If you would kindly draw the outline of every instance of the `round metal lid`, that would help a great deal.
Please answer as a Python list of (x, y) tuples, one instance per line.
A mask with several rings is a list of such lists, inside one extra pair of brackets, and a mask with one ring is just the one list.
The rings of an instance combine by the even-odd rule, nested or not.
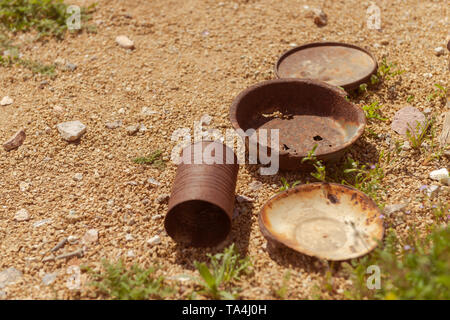
[(284, 53), (278, 60), (275, 67), (275, 72), (278, 78), (308, 78), (326, 82), (332, 85), (343, 87), (345, 89), (355, 89), (361, 84), (369, 81), (372, 74), (376, 73), (378, 66), (376, 60), (370, 52), (359, 47), (350, 44), (330, 42), (323, 42), (319, 43), (311, 43), (294, 48)]

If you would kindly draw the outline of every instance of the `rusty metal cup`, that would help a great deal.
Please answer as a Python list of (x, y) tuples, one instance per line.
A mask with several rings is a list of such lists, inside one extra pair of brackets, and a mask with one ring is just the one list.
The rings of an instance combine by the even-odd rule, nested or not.
[(202, 141), (189, 146), (182, 150), (181, 161), (178, 167), (169, 202), (168, 212), (165, 219), (165, 228), (167, 232), (176, 242), (197, 247), (212, 247), (225, 240), (231, 229), (231, 224), (235, 199), (235, 190), (239, 166), (236, 155), (231, 149), (219, 142), (207, 141)]

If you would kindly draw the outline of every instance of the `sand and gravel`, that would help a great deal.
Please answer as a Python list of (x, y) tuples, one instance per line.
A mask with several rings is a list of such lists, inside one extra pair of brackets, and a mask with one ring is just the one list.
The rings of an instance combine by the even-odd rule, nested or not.
[[(240, 166), (236, 193), (255, 200), (236, 204), (240, 213), (234, 221), (230, 238), (220, 248), (198, 249), (179, 246), (166, 235), (163, 225), (168, 203), (157, 199), (170, 193), (177, 166), (168, 161), (164, 170), (135, 163), (131, 160), (160, 149), (167, 161), (176, 142), (170, 140), (172, 132), (179, 128), (191, 128), (205, 113), (213, 117), (209, 127), (224, 131), (231, 126), (228, 116), (229, 107), (234, 97), (245, 88), (260, 81), (274, 78), (273, 66), (280, 54), (293, 46), (316, 41), (339, 41), (351, 43), (367, 48), (381, 61), (383, 57), (396, 62), (405, 72), (353, 101), (360, 106), (378, 100), (382, 105), (381, 112), (389, 121), (371, 121), (364, 135), (348, 153), (363, 163), (374, 164), (383, 150), (387, 151), (404, 138), (391, 130), (390, 124), (395, 113), (407, 104), (436, 116), (434, 145), (423, 151), (403, 150), (385, 165), (384, 192), (379, 194), (383, 204), (407, 203), (405, 210), (386, 219), (401, 236), (414, 225), (425, 232), (434, 221), (432, 205), (450, 200), (450, 188), (428, 178), (431, 171), (450, 167), (449, 157), (428, 158), (435, 152), (446, 104), (443, 99), (427, 100), (436, 83), (449, 88), (449, 51), (436, 55), (435, 48), (445, 47), (449, 39), (449, 9), (447, 1), (375, 1), (381, 9), (381, 31), (368, 29), (366, 25), (368, 1), (275, 1), (261, 0), (233, 1), (99, 0), (92, 22), (97, 25), (97, 34), (70, 35), (63, 41), (32, 42), (30, 34), (16, 35), (15, 40), (24, 56), (50, 64), (63, 59), (77, 68), (58, 68), (58, 75), (53, 80), (18, 67), (0, 69), (0, 99), (9, 96), (14, 102), (0, 107), (0, 142), (4, 143), (23, 127), (27, 136), (22, 146), (9, 152), (0, 148), (0, 271), (13, 267), (21, 273), (14, 272), (15, 282), (0, 290), (7, 299), (91, 299), (99, 297), (87, 284), (87, 276), (83, 272), (79, 289), (69, 284), (75, 266), (86, 265), (98, 269), (102, 258), (113, 260), (123, 258), (128, 264), (139, 263), (145, 266), (159, 264), (167, 277), (175, 279), (181, 275), (195, 275), (194, 260), (206, 261), (205, 253), (218, 251), (234, 241), (241, 253), (250, 256), (254, 265), (254, 275), (241, 283), (243, 299), (273, 299), (272, 288), (279, 286), (286, 271), (291, 270), (288, 299), (311, 299), (325, 277), (326, 264), (283, 248), (272, 248), (261, 234), (257, 221), (258, 210), (281, 187), (280, 176), (290, 181), (314, 181), (307, 173), (283, 173), (273, 176), (258, 176), (256, 166)], [(68, 142), (62, 138), (56, 126), (67, 121), (79, 121), (86, 126), (86, 133), (76, 142)], [(324, 297), (339, 300), (351, 283), (339, 272), (334, 275), (335, 291)], [(305, 6), (321, 8), (328, 16), (326, 26), (319, 27), (307, 16)], [(187, 298), (193, 287), (192, 281), (173, 281), (178, 287), (175, 299)], [(440, 186), (437, 198), (425, 201), (419, 187), (434, 184)], [(121, 48), (115, 41), (122, 34), (133, 42), (134, 49)], [(85, 255), (58, 259), (51, 258), (83, 250)], [(28, 214), (27, 219), (15, 219), (16, 213), (24, 208)], [(68, 236), (70, 241), (54, 251), (50, 250)], [(131, 135), (128, 130), (131, 125), (139, 128)], [(86, 6), (92, 1), (72, 1)]]

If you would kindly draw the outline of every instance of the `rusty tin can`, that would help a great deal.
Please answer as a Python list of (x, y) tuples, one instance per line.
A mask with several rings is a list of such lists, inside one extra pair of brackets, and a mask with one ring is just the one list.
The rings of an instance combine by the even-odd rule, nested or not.
[(165, 219), (165, 228), (167, 232), (176, 242), (197, 247), (212, 247), (225, 240), (231, 229), (231, 224), (235, 200), (235, 190), (239, 166), (237, 158), (232, 149), (219, 142), (207, 141), (202, 141), (189, 146), (182, 150), (181, 161), (178, 167), (169, 202), (168, 212)]

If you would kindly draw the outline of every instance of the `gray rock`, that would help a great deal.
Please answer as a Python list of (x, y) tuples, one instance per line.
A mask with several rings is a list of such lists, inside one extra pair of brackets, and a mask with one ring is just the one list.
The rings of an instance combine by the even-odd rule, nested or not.
[(160, 186), (161, 184), (160, 182), (152, 178), (148, 178), (147, 182), (152, 185), (155, 186)]
[(4, 149), (7, 151), (11, 151), (11, 150), (19, 148), (23, 143), (25, 141), (26, 135), (24, 130), (22, 129), (20, 129), (7, 141), (3, 144)]
[(122, 126), (122, 121), (120, 120), (115, 120), (117, 121), (108, 122), (104, 125), (109, 129), (114, 129), (118, 128)]
[(126, 131), (128, 135), (132, 135), (136, 134), (139, 130), (140, 126), (138, 125), (131, 125), (126, 127)]
[(85, 134), (86, 130), (86, 126), (82, 123), (79, 121), (68, 121), (70, 122), (66, 122), (58, 124), (57, 127), (58, 130), (63, 139), (70, 142), (78, 140), (81, 136)]
[(65, 70), (71, 71), (75, 71), (77, 69), (77, 65), (69, 62), (70, 63), (67, 63), (65, 67), (67, 69)]
[(35, 222), (33, 225), (34, 228), (39, 227), (48, 223), (52, 222), (52, 219), (50, 218), (46, 219), (45, 219)]
[(427, 187), (426, 192), (427, 196), (431, 198), (433, 198), (438, 195), (439, 191), (439, 186), (435, 185), (430, 185), (432, 186)]
[(53, 283), (56, 279), (58, 274), (56, 272), (54, 273), (49, 273), (45, 274), (42, 278), (42, 283), (45, 285), (49, 285)]
[(396, 212), (403, 210), (408, 205), (405, 203), (401, 203), (397, 204), (393, 204), (385, 206), (383, 212), (385, 215), (389, 215)]
[(416, 108), (409, 106), (403, 108), (397, 112), (394, 116), (393, 121), (391, 125), (392, 130), (402, 135), (406, 135), (406, 131), (408, 130), (416, 132), (419, 123), (422, 129), (426, 121), (425, 115)]
[(0, 273), (0, 289), (2, 289), (8, 285), (10, 285), (16, 283), (23, 276), (22, 272), (18, 270), (13, 267), (9, 267), (11, 268), (6, 269), (1, 272)]
[(163, 194), (161, 195), (156, 198), (156, 202), (160, 204), (167, 202), (169, 200), (170, 196), (169, 194)]
[(257, 191), (260, 190), (263, 185), (260, 181), (254, 181), (249, 184), (249, 188), (253, 191)]
[(95, 229), (89, 229), (85, 234), (82, 239), (82, 242), (85, 244), (89, 244), (94, 243), (98, 241), (98, 231)]

